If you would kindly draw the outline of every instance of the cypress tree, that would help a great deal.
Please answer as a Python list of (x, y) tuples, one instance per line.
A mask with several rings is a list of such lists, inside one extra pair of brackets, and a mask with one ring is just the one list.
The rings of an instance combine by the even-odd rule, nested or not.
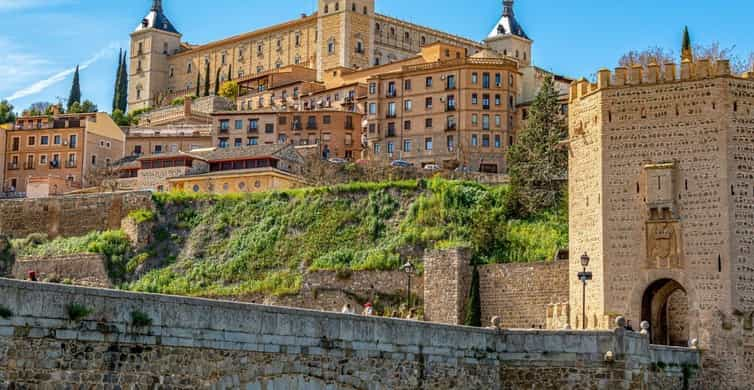
[(209, 76), (210, 72), (210, 68), (209, 61), (207, 61), (205, 67), (205, 75), (204, 92), (204, 96), (209, 96), (210, 94), (210, 80)]
[(682, 60), (688, 60), (693, 61), (693, 52), (691, 44), (690, 34), (687, 26), (685, 26), (683, 35), (682, 46)]
[(200, 88), (201, 80), (200, 73), (201, 72), (197, 71), (197, 76), (195, 90), (195, 96), (198, 97), (200, 96)]
[(568, 155), (566, 149), (559, 147), (559, 143), (568, 137), (567, 126), (561, 112), (561, 105), (558, 101), (559, 94), (555, 88), (552, 76), (547, 76), (531, 107), (528, 120), (519, 134), (517, 142), (508, 151), (509, 173), (513, 194), (522, 210), (523, 215), (532, 214), (556, 206), (563, 199), (565, 187), (564, 182), (567, 176)]
[(219, 67), (216, 72), (215, 86), (214, 90), (214, 94), (216, 97), (219, 93), (220, 81), (220, 76), (221, 70)]
[(232, 81), (232, 65), (229, 65), (228, 72), (228, 77), (227, 81)]
[(121, 85), (122, 63), (122, 59), (123, 55), (122, 48), (119, 52), (118, 65), (116, 73), (116, 77), (113, 95), (112, 110), (113, 111), (120, 108), (120, 89)]
[(480, 279), (477, 267), (475, 266), (472, 273), (472, 279), (468, 298), (466, 306), (464, 325), (469, 326), (480, 327), (482, 326), (481, 319), (481, 308), (480, 285)]
[(79, 67), (77, 64), (75, 71), (67, 105), (69, 111), (71, 107), (74, 103), (81, 103), (81, 95), (79, 73)]
[(121, 68), (120, 85), (119, 92), (120, 96), (119, 101), (119, 108), (122, 112), (126, 113), (128, 104), (128, 86), (129, 84), (127, 68), (127, 51), (124, 51)]

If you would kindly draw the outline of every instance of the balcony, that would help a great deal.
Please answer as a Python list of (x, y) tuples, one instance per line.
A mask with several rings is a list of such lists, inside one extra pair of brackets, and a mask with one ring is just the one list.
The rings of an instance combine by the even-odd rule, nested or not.
[(19, 164), (16, 162), (12, 162), (8, 163), (8, 170), (19, 170)]
[(70, 145), (68, 145), (70, 149), (75, 149), (77, 147), (77, 143), (75, 142), (71, 143), (68, 144)]
[(388, 130), (386, 136), (387, 137), (396, 137), (396, 133), (395, 130)]
[(258, 127), (250, 127), (247, 129), (247, 133), (252, 134), (258, 134), (259, 132), (259, 131)]
[(454, 104), (449, 104), (448, 106), (447, 104), (445, 111), (448, 112), (452, 112), (456, 111), (456, 105)]
[(74, 161), (67, 161), (65, 164), (65, 168), (69, 168), (69, 169), (73, 168), (77, 168), (77, 163)]
[(31, 170), (35, 169), (36, 165), (34, 163), (30, 163), (26, 162), (28, 163), (24, 164), (24, 169), (27, 170)]
[(447, 124), (445, 130), (446, 131), (456, 131), (457, 129), (457, 125), (455, 124)]
[(386, 114), (386, 118), (390, 119), (398, 117), (396, 116), (398, 115), (394, 112), (392, 113), (388, 113)]
[(454, 90), (456, 89), (456, 85), (455, 83), (451, 83), (446, 85), (446, 90)]
[(317, 124), (312, 122), (308, 122), (310, 123), (307, 123), (306, 128), (308, 130), (317, 130)]
[(292, 130), (295, 131), (302, 131), (303, 129), (301, 124), (296, 122), (294, 122), (292, 126)]
[(218, 130), (220, 134), (225, 134), (229, 133), (229, 128), (225, 127), (224, 129), (224, 127), (220, 127)]
[(395, 98), (397, 96), (397, 92), (394, 90), (387, 92), (386, 97), (391, 98)]
[(49, 163), (49, 168), (52, 169), (60, 169), (61, 167), (61, 165), (59, 161), (54, 160)]

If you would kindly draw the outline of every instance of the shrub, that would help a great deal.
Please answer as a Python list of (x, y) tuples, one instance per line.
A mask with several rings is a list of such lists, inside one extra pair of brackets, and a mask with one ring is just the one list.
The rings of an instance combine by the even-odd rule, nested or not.
[(128, 262), (126, 266), (126, 271), (129, 273), (133, 273), (138, 267), (146, 262), (150, 257), (150, 253), (143, 252), (131, 258)]
[(0, 318), (6, 319), (6, 320), (11, 318), (13, 316), (13, 312), (7, 307), (3, 305), (0, 305)]
[(132, 326), (137, 327), (148, 327), (152, 325), (153, 321), (151, 317), (147, 314), (140, 311), (136, 310), (131, 312), (131, 322)]
[(145, 209), (139, 209), (133, 211), (128, 214), (128, 217), (133, 220), (137, 224), (153, 221), (155, 218), (155, 214), (153, 211)]
[(66, 305), (66, 310), (68, 317), (71, 321), (78, 321), (83, 319), (91, 314), (92, 314), (93, 310), (81, 304), (75, 303), (70, 304)]
[(184, 104), (185, 102), (185, 97), (179, 97), (172, 100), (171, 103), (172, 106), (180, 106)]

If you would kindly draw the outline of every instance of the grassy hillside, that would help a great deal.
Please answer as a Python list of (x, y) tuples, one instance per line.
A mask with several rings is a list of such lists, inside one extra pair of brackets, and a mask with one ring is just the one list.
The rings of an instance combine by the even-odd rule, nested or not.
[[(299, 290), (303, 273), (307, 270), (346, 270), (395, 269), (408, 259), (419, 260), (424, 249), (468, 246), (473, 248), (476, 262), (538, 261), (552, 258), (557, 248), (567, 246), (567, 219), (564, 210), (553, 210), (528, 220), (517, 220), (510, 210), (507, 187), (489, 187), (471, 183), (440, 180), (385, 183), (361, 183), (330, 187), (233, 196), (194, 196), (182, 193), (154, 195), (158, 206), (156, 235), (157, 243), (143, 253), (111, 254), (114, 266), (125, 271), (124, 279), (131, 280), (125, 287), (132, 290), (187, 295), (214, 296), (235, 296), (254, 293), (279, 294), (294, 293)], [(70, 247), (104, 251), (99, 239), (67, 238), (50, 242), (16, 242), (25, 253), (44, 253)], [(131, 272), (145, 267), (152, 269), (136, 279)]]

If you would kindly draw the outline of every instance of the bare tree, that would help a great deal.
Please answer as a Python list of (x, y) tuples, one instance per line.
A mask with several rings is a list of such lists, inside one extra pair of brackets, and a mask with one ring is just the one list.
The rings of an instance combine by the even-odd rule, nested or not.
[[(711, 63), (715, 63), (719, 60), (729, 60), (731, 65), (731, 71), (735, 74), (740, 74), (751, 70), (754, 65), (754, 53), (749, 54), (747, 57), (741, 57), (735, 53), (736, 46), (726, 47), (722, 47), (719, 42), (711, 42), (713, 43), (695, 45), (693, 49), (693, 53), (695, 60), (704, 59), (708, 59)], [(641, 65), (646, 68), (649, 65), (654, 63), (662, 66), (666, 63), (675, 63), (679, 61), (673, 51), (656, 46), (641, 50), (632, 50), (621, 56), (618, 62), (619, 66), (630, 67), (637, 65)]]
[(621, 57), (618, 62), (619, 66), (628, 67), (639, 65), (646, 67), (651, 64), (663, 65), (667, 63), (674, 62), (674, 52), (657, 46), (641, 50), (633, 50), (628, 52)]

